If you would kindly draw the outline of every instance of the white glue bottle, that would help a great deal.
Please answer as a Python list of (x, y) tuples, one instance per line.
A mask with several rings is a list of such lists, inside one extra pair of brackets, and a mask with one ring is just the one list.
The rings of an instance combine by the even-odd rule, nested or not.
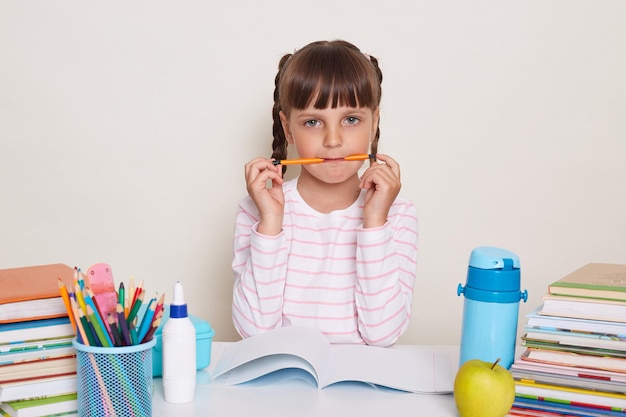
[(178, 280), (174, 287), (173, 301), (170, 307), (169, 317), (164, 326), (162, 333), (162, 362), (163, 366), (162, 377), (165, 401), (172, 403), (185, 403), (190, 402), (194, 399), (196, 380), (196, 331), (187, 311), (187, 305), (184, 300), (183, 286)]

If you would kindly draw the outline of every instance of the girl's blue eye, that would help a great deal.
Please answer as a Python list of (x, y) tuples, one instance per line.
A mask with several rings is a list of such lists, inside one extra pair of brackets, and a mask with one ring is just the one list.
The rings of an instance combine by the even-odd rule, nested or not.
[(353, 116), (350, 116), (346, 118), (346, 122), (349, 124), (355, 124), (359, 122), (359, 120), (358, 118)]
[(319, 121), (317, 120), (309, 120), (305, 122), (305, 125), (309, 127), (314, 127), (319, 125)]

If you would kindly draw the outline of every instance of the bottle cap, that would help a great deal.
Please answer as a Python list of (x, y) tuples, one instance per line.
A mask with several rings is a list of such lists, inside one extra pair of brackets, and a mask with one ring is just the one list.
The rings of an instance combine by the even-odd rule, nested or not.
[(504, 303), (513, 303), (526, 298), (525, 292), (520, 292), (520, 262), (518, 256), (509, 251), (494, 247), (478, 247), (473, 250), (470, 256), (466, 286), (457, 290), (464, 293), (467, 298), (482, 301)]
[(188, 317), (187, 304), (185, 303), (183, 287), (179, 280), (177, 281), (174, 287), (173, 296), (173, 301), (170, 307), (170, 318), (183, 318)]

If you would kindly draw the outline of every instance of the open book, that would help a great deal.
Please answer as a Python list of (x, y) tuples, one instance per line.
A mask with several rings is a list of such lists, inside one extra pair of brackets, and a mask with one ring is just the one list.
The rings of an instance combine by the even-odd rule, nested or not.
[(212, 372), (213, 383), (233, 385), (254, 381), (268, 382), (272, 379), (301, 378), (310, 380), (320, 389), (339, 382), (362, 382), (370, 385), (417, 393), (452, 393), (454, 377), (450, 354), (443, 352), (439, 352), (434, 348), (426, 350), (408, 346), (385, 348), (362, 345), (330, 344), (325, 336), (315, 329), (296, 327), (284, 327), (227, 345)]

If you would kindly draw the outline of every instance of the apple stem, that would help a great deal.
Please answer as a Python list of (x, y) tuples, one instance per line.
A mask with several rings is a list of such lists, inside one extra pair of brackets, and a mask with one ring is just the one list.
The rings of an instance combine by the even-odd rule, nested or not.
[(491, 368), (493, 370), (496, 365), (500, 362), (501, 358), (497, 358), (495, 362), (493, 364)]

